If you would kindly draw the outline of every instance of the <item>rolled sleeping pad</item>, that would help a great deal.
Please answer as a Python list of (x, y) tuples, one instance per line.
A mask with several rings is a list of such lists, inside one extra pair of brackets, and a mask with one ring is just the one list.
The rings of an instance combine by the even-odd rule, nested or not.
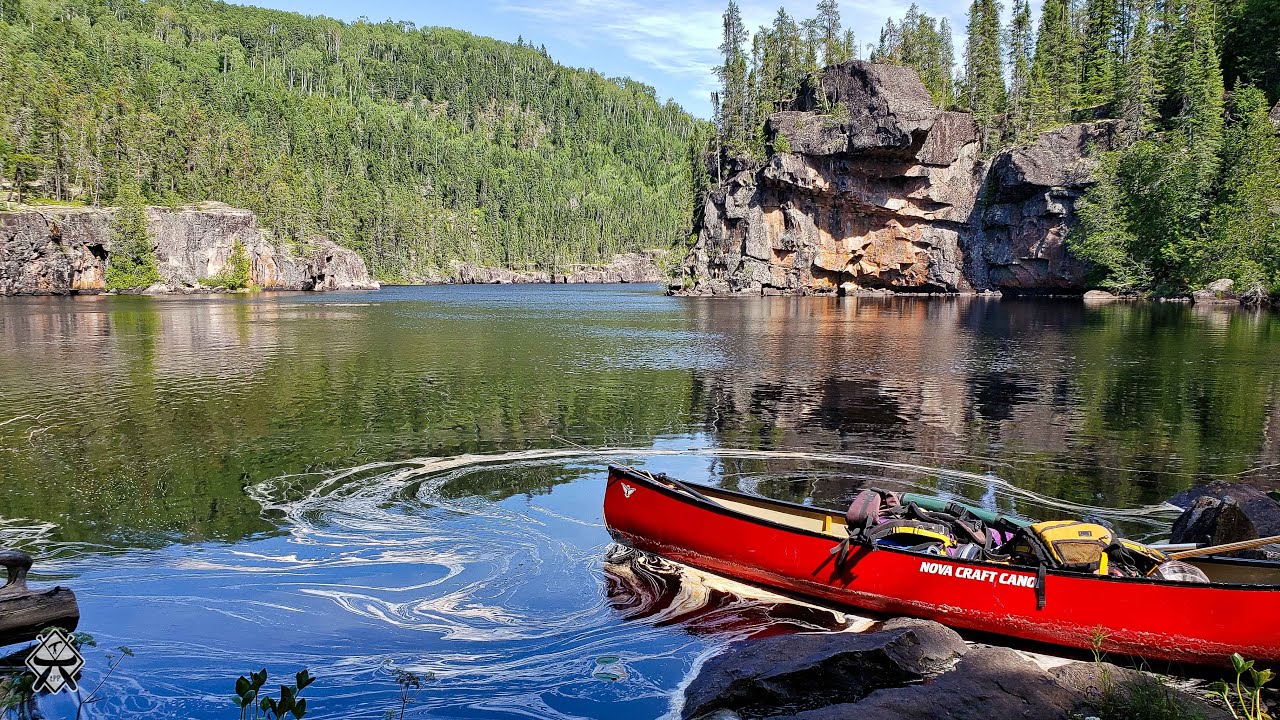
[(1032, 521), (1007, 516), (994, 511), (978, 508), (968, 504), (935, 497), (910, 493), (903, 493), (900, 499), (903, 505), (913, 503), (926, 510), (936, 512), (947, 512), (949, 507), (953, 506), (965, 509), (972, 515), (989, 524), (997, 521), (997, 519), (1002, 518), (1019, 527), (1025, 527), (1031, 525)]

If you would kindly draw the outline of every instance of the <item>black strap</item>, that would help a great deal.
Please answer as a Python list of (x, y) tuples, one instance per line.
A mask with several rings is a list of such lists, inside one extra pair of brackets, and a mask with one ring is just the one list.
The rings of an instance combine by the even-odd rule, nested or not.
[(1046, 565), (1042, 560), (1038, 566), (1037, 570), (1035, 588), (1037, 604), (1037, 610), (1041, 610), (1045, 608), (1046, 602), (1045, 584), (1046, 576)]

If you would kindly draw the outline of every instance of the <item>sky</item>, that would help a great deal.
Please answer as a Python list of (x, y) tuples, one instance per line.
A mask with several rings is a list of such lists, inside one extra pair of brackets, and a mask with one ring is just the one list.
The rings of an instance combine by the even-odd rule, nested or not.
[[(232, 0), (240, 2), (351, 21), (362, 15), (373, 21), (408, 20), (420, 26), (447, 26), (513, 43), (520, 37), (535, 45), (545, 45), (553, 59), (570, 66), (593, 68), (608, 76), (627, 76), (654, 87), (660, 99), (673, 99), (691, 113), (707, 119), (711, 111), (709, 96), (717, 84), (712, 69), (717, 64), (725, 0), (471, 0), (464, 2), (410, 2), (406, 0), (365, 0), (359, 3), (337, 0)], [(844, 27), (854, 29), (863, 58), (887, 18), (901, 19), (911, 0), (844, 0), (839, 4)], [(780, 4), (796, 19), (813, 16), (816, 1), (738, 0), (746, 24), (752, 30), (771, 21)], [(968, 1), (919, 0), (921, 11), (936, 17), (947, 17), (952, 25), (958, 61), (962, 54)], [(1033, 14), (1041, 1), (1032, 1)]]

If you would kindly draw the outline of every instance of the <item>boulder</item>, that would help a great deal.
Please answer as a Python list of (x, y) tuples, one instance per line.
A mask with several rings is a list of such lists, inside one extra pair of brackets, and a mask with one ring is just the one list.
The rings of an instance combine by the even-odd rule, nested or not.
[(1209, 497), (1224, 501), (1229, 499), (1234, 502), (1253, 525), (1259, 537), (1280, 535), (1280, 504), (1263, 490), (1247, 485), (1235, 484), (1222, 481), (1215, 481), (1209, 484), (1191, 488), (1175, 495), (1168, 500), (1169, 503), (1185, 510), (1192, 508), (1195, 501), (1202, 497)]
[(1202, 304), (1226, 303), (1235, 304), (1239, 302), (1239, 296), (1233, 292), (1234, 282), (1230, 279), (1221, 279), (1208, 284), (1205, 288), (1192, 292), (1193, 303)]
[(1091, 184), (1098, 153), (1119, 148), (1125, 123), (1117, 119), (1069, 125), (1041, 133), (1032, 144), (1007, 150), (999, 154), (993, 164), (992, 173), (997, 202), (1022, 201), (1042, 192), (1047, 188), (1081, 189)]
[(1272, 124), (1276, 129), (1279, 134), (1280, 132), (1280, 102), (1276, 102), (1278, 103), (1270, 110), (1269, 117)]
[(1112, 293), (1107, 291), (1099, 290), (1088, 290), (1083, 295), (1083, 299), (1087, 302), (1108, 302), (1117, 300), (1120, 298)]
[[(1198, 716), (1210, 720), (1226, 720), (1232, 716), (1189, 694), (1166, 686), (1154, 677), (1106, 663), (1070, 663), (1047, 670), (1010, 649), (998, 647), (977, 647), (969, 651), (953, 669), (930, 682), (876, 690), (860, 701), (830, 704), (823, 707), (774, 715), (773, 720), (900, 720), (905, 717), (914, 720), (1067, 720), (1095, 715), (1104, 704), (1115, 708), (1114, 717), (1126, 717), (1122, 708), (1128, 699), (1140, 696), (1147, 701), (1141, 705), (1150, 712), (1173, 705), (1188, 709), (1184, 716)], [(1162, 705), (1153, 705), (1149, 698), (1162, 697)]]
[(775, 636), (733, 644), (726, 652), (706, 662), (685, 691), (683, 718), (705, 718), (718, 711), (730, 710), (744, 717), (762, 717), (860, 700), (879, 688), (904, 686), (942, 673), (967, 651), (964, 643), (955, 632), (933, 622), (896, 618), (883, 624), (877, 631), (865, 633), (810, 633)]
[[(867, 151), (914, 154), (940, 113), (915, 71), (905, 67), (852, 60), (825, 68), (819, 89), (808, 82), (788, 109), (770, 117), (766, 124), (766, 136), (776, 144), (778, 136), (785, 136), (791, 152), (810, 155), (856, 154)], [(825, 108), (837, 108), (836, 112), (819, 114), (815, 111)]]
[(1173, 524), (1170, 541), (1174, 543), (1192, 543), (1208, 545), (1217, 545), (1255, 539), (1260, 537), (1254, 525), (1245, 514), (1233, 497), (1222, 499), (1210, 496), (1203, 496), (1196, 499)]

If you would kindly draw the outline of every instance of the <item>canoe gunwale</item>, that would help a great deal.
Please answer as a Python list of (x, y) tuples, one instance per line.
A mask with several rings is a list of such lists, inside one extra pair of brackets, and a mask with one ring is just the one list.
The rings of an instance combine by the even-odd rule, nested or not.
[[(674, 499), (706, 511), (794, 534), (823, 539), (838, 543), (841, 539), (831, 535), (777, 522), (695, 497), (673, 486), (667, 485), (631, 468), (612, 464), (608, 467), (610, 479), (620, 476)], [(1280, 591), (1280, 583), (1258, 584), (1219, 582), (1192, 582), (1145, 578), (1105, 576), (1047, 568), (1045, 574), (1069, 578), (1173, 588), (1208, 588), (1220, 591), (1273, 592)], [(842, 515), (838, 511), (683, 481), (698, 491), (709, 490), (714, 495), (725, 495), (748, 502), (770, 505), (784, 510), (815, 515)], [(975, 559), (966, 559), (929, 555), (891, 546), (875, 546), (874, 551), (898, 554), (911, 558), (925, 558), (933, 562), (944, 561), (962, 565), (977, 565), (983, 567), (1016, 569), (1023, 572), (1035, 572), (1037, 567)], [(1273, 568), (1280, 565), (1274, 561), (1239, 558), (1221, 558), (1210, 556), (1199, 561), (1203, 564), (1214, 564)]]

